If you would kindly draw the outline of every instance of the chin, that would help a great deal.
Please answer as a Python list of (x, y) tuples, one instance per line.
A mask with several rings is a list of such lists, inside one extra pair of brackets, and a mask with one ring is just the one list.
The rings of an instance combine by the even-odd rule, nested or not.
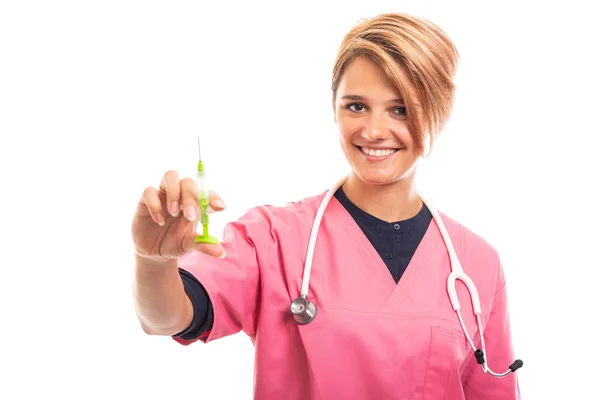
[(369, 185), (386, 185), (394, 183), (402, 180), (403, 176), (400, 174), (390, 172), (382, 171), (367, 171), (355, 170), (355, 173), (362, 182)]

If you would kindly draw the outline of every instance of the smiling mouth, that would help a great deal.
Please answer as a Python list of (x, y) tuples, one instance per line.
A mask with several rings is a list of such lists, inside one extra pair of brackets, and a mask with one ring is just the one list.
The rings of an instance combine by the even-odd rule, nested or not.
[(373, 157), (385, 157), (393, 154), (400, 150), (399, 148), (385, 148), (387, 149), (372, 148), (357, 146), (356, 146), (362, 153), (368, 156)]

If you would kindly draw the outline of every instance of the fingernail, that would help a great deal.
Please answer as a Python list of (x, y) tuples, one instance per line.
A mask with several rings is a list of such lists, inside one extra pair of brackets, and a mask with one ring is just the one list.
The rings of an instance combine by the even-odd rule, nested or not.
[(157, 213), (155, 217), (156, 220), (159, 225), (160, 226), (164, 226), (165, 222), (164, 218), (162, 214), (163, 213)]
[(187, 209), (187, 211), (186, 218), (191, 221), (195, 221), (197, 217), (196, 212), (196, 210), (194, 206), (189, 206)]
[(179, 212), (179, 206), (178, 201), (174, 201), (171, 203), (170, 212), (173, 217), (176, 217)]
[(226, 257), (226, 253), (224, 249), (223, 252), (221, 255), (221, 256), (218, 257), (218, 259), (224, 259)]
[(225, 208), (225, 205), (223, 201), (221, 200), (216, 200), (215, 203), (216, 206), (220, 208)]

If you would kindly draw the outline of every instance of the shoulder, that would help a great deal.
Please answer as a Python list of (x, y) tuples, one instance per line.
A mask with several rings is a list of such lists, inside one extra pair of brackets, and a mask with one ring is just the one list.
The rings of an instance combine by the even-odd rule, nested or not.
[(496, 247), (480, 234), (464, 224), (442, 212), (438, 212), (447, 230), (457, 254), (466, 273), (472, 277), (479, 276), (480, 279), (490, 280), (494, 282), (494, 286), (502, 285), (504, 280), (499, 252)]
[(264, 255), (268, 258), (274, 253), (301, 249), (303, 244), (307, 243), (315, 216), (326, 191), (320, 194), (279, 205), (269, 204), (264, 204), (251, 207), (239, 218), (226, 224), (223, 234), (223, 242), (233, 242), (243, 247), (249, 245), (259, 253)]
[(312, 225), (312, 221), (326, 193), (322, 192), (319, 194), (286, 203), (281, 205), (265, 204), (252, 207), (240, 218), (240, 221), (260, 220), (272, 228), (276, 228), (284, 226), (288, 228), (297, 225), (302, 225), (309, 221)]
[(465, 246), (474, 251), (496, 258), (498, 257), (498, 253), (495, 247), (484, 237), (456, 219), (440, 211), (438, 211), (450, 235), (455, 237)]

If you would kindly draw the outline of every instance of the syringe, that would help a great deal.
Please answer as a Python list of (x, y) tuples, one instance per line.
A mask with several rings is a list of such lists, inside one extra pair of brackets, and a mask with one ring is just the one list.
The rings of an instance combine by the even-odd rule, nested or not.
[(198, 235), (195, 240), (196, 243), (202, 243), (217, 244), (219, 239), (209, 235), (208, 230), (209, 218), (208, 214), (209, 202), (209, 193), (205, 181), (205, 171), (200, 152), (200, 141), (198, 136), (198, 150), (199, 154), (197, 167), (196, 180), (198, 195), (198, 202), (200, 210), (200, 222), (202, 225), (202, 235)]

